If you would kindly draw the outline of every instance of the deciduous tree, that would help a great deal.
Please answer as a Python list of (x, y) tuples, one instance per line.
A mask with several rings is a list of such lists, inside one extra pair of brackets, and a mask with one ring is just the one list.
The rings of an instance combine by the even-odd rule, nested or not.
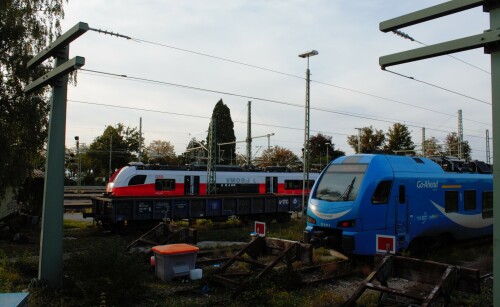
[(155, 140), (150, 143), (150, 144), (146, 149), (146, 153), (150, 163), (155, 164), (170, 164), (176, 160), (175, 152), (174, 147), (169, 141)]
[(0, 196), (8, 185), (15, 188), (21, 187), (22, 182), (32, 173), (43, 149), (47, 136), (47, 121), (49, 109), (48, 87), (26, 96), (23, 90), (29, 82), (46, 72), (51, 63), (41, 66), (36, 69), (27, 69), (26, 65), (29, 60), (49, 44), (60, 32), (60, 21), (63, 16), (63, 0), (1, 0), (0, 5), (0, 149)]
[(139, 133), (136, 128), (125, 127), (123, 124), (117, 124), (117, 127), (108, 126), (101, 136), (97, 137), (90, 145), (88, 149), (87, 154), (94, 166), (94, 172), (96, 176), (110, 177), (109, 170), (113, 171), (126, 165), (133, 160), (137, 161), (139, 148), (141, 143)]
[(273, 166), (292, 166), (298, 163), (300, 159), (290, 150), (279, 146), (276, 146), (265, 149), (259, 159), (259, 163), (255, 163), (260, 167)]
[(424, 154), (425, 156), (442, 155), (443, 153), (442, 145), (438, 144), (438, 140), (434, 137), (431, 137), (431, 138), (426, 139), (424, 143)]
[(391, 128), (390, 126), (386, 135), (386, 144), (383, 150), (388, 153), (397, 153), (398, 151), (402, 151), (406, 154), (410, 154), (414, 155), (415, 145), (412, 140), (410, 131), (406, 125), (399, 123), (395, 123)]
[[(371, 126), (362, 128), (361, 133), (361, 153), (366, 153), (376, 151), (380, 151), (383, 149), (385, 138), (383, 131), (375, 129)], [(358, 135), (349, 135), (347, 141), (350, 146), (354, 149), (356, 153), (360, 153), (358, 150)]]
[[(445, 141), (445, 147), (446, 153), (447, 155), (459, 157), (459, 147), (460, 143), (456, 132), (451, 132), (446, 136)], [(463, 141), (462, 139), (462, 154), (460, 158), (468, 160), (470, 160), (471, 156), (471, 148), (468, 142), (469, 141)]]
[(310, 153), (311, 163), (321, 165), (321, 169), (325, 165), (332, 160), (336, 159), (338, 157), (345, 155), (345, 152), (335, 149), (335, 145), (332, 141), (332, 136), (326, 136), (320, 133), (316, 135), (309, 138), (311, 152)]

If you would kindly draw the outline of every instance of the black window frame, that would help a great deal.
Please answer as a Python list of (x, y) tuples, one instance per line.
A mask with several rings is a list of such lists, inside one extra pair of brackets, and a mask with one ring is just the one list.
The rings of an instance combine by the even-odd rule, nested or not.
[(459, 191), (457, 190), (448, 190), (450, 191), (445, 191), (445, 212), (448, 213), (454, 212), (458, 212), (459, 204)]
[(398, 200), (399, 204), (404, 204), (406, 201), (406, 190), (405, 185), (400, 185), (399, 187)]
[(158, 191), (170, 191), (175, 190), (176, 184), (176, 183), (175, 179), (167, 178), (157, 178), (155, 181), (155, 190)]
[(465, 190), (464, 193), (464, 210), (467, 211), (472, 211), (476, 210), (477, 206), (477, 195), (476, 190)]
[[(284, 189), (287, 190), (291, 190), (302, 189), (303, 185), (303, 180), (295, 180), (285, 179), (284, 182)], [(315, 180), (309, 180), (309, 188), (312, 188), (314, 184)]]
[[(489, 218), (493, 218), (493, 193), (492, 191), (488, 191), (486, 192), (482, 192), (482, 218), (484, 219)], [(486, 204), (487, 206), (484, 205)]]
[(390, 194), (392, 186), (392, 180), (384, 180), (379, 182), (375, 190), (372, 195), (371, 199), (371, 203), (375, 205), (377, 205), (388, 204), (390, 196)]
[(129, 179), (128, 186), (141, 185), (145, 183), (147, 176), (148, 175), (135, 175)]

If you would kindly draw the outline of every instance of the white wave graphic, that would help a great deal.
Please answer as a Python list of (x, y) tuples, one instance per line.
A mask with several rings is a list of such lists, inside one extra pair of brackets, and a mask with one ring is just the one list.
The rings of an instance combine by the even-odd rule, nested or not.
[(348, 210), (337, 213), (328, 214), (326, 213), (322, 213), (317, 210), (316, 206), (310, 206), (310, 210), (318, 217), (325, 220), (337, 219), (345, 215), (353, 209), (348, 209)]
[(481, 213), (477, 214), (471, 215), (462, 214), (454, 212), (445, 212), (445, 209), (434, 202), (434, 201), (430, 200), (433, 205), (446, 217), (455, 223), (467, 228), (475, 228), (475, 229), (487, 227), (493, 224), (493, 219), (491, 218), (483, 219)]

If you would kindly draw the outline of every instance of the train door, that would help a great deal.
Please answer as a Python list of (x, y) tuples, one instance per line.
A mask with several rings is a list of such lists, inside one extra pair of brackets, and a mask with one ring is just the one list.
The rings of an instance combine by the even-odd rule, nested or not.
[(278, 189), (278, 177), (266, 177), (266, 193), (277, 193)]
[(200, 176), (184, 176), (184, 195), (199, 195)]
[(406, 191), (406, 187), (404, 184), (400, 184), (398, 188), (398, 195), (395, 206), (395, 234), (398, 248), (406, 248), (408, 243), (409, 225), (408, 220), (409, 208), (409, 203)]

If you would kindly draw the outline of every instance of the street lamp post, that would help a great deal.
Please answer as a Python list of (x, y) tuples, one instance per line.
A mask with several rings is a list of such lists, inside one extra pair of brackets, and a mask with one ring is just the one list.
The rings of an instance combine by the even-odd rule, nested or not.
[(307, 181), (307, 187), (309, 190), (309, 156), (310, 152), (309, 147), (309, 133), (310, 107), (310, 79), (309, 58), (319, 54), (317, 50), (312, 50), (298, 55), (302, 58), (307, 58), (306, 83), (306, 91), (305, 114), (305, 119), (304, 140), (303, 163), (303, 179), (302, 200), (303, 210), (307, 206), (305, 198), (306, 183)]
[(325, 143), (326, 147), (326, 166), (328, 166), (329, 162), (329, 148), (331, 144), (332, 143)]
[(361, 132), (362, 128), (354, 128), (358, 130), (358, 152), (356, 153), (360, 154), (361, 152)]
[(81, 160), (79, 146), (79, 136), (75, 136), (74, 138), (76, 142), (76, 148), (78, 160), (78, 165), (77, 182), (77, 190), (78, 194), (80, 192), (81, 180)]

